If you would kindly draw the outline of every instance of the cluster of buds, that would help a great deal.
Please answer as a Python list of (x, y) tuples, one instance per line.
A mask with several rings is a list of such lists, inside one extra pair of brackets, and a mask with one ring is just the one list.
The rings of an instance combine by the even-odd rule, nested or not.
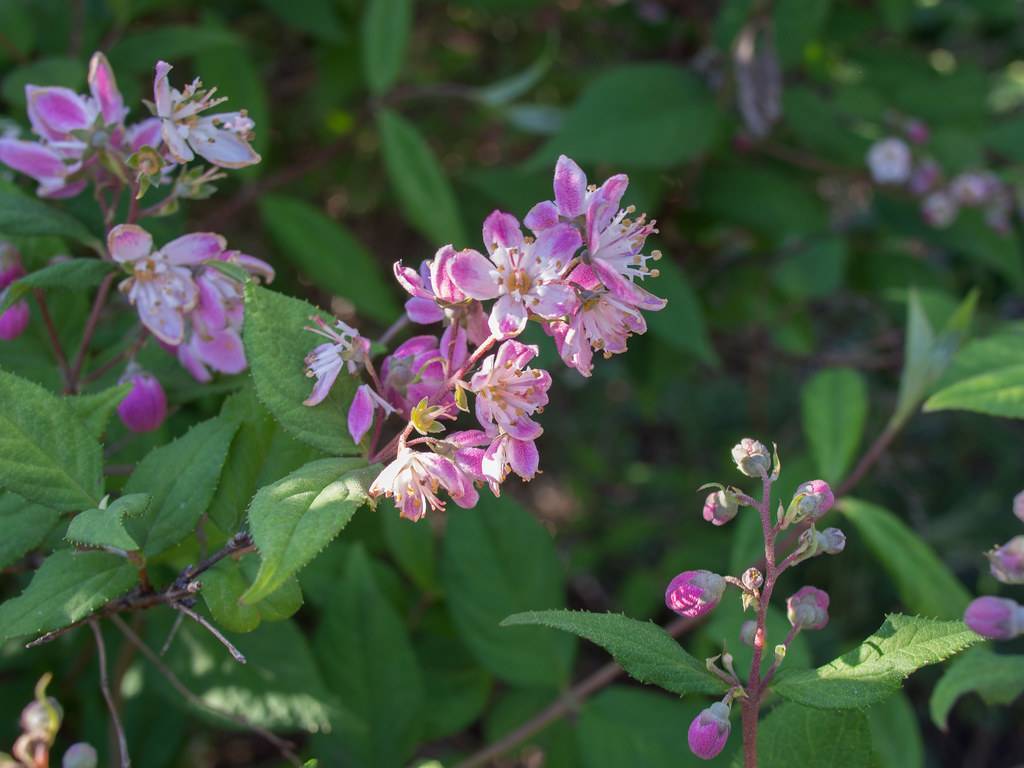
[[(759, 502), (737, 488), (716, 483), (703, 486), (699, 490), (714, 489), (706, 498), (701, 512), (704, 520), (720, 527), (734, 518), (742, 507), (753, 507), (761, 516), (766, 532), (766, 552), (775, 553), (775, 537), (790, 526), (800, 524), (805, 526), (793, 551), (778, 563), (769, 557), (764, 574), (756, 567), (748, 568), (740, 577), (724, 576), (705, 570), (685, 570), (670, 581), (665, 593), (665, 605), (678, 615), (697, 620), (715, 609), (724, 596), (728, 585), (738, 588), (744, 612), (752, 608), (762, 617), (763, 604), (769, 600), (779, 575), (799, 562), (821, 554), (837, 554), (845, 548), (845, 535), (834, 527), (819, 532), (814, 525), (835, 505), (834, 493), (825, 481), (815, 480), (800, 484), (787, 508), (779, 504), (776, 521), (772, 523), (770, 490), (782, 471), (777, 450), (771, 451), (759, 441), (747, 438), (732, 448), (732, 457), (738, 470), (745, 476), (762, 479), (763, 497)], [(691, 751), (701, 759), (710, 759), (722, 752), (730, 732), (729, 715), (732, 698), (760, 696), (760, 677), (752, 689), (745, 688), (733, 669), (731, 655), (724, 653), (708, 660), (708, 669), (731, 685), (725, 701), (715, 703), (700, 713), (689, 728), (688, 739)], [(775, 646), (775, 661), (768, 678), (782, 661), (793, 638), (801, 631), (823, 629), (828, 623), (829, 595), (813, 586), (804, 586), (788, 598), (786, 611), (792, 628), (785, 641)], [(758, 649), (758, 658), (767, 641), (765, 627), (754, 620), (747, 620), (740, 629), (741, 641)], [(725, 668), (717, 666), (720, 658)]]
[(912, 120), (902, 123), (903, 136), (888, 136), (873, 143), (865, 157), (872, 179), (879, 185), (901, 188), (919, 201), (922, 217), (930, 226), (940, 229), (950, 226), (963, 208), (982, 208), (987, 224), (1000, 234), (1008, 232), (1011, 225), (1011, 216), (1015, 201), (1013, 191), (991, 171), (983, 170), (964, 171), (948, 179), (939, 163), (924, 151), (930, 132), (921, 121)]
[[(55, 698), (46, 696), (46, 690), (51, 678), (48, 673), (40, 679), (35, 688), (35, 699), (23, 709), (19, 723), (22, 733), (14, 743), (11, 754), (0, 753), (0, 768), (47, 768), (51, 765), (50, 753), (63, 720), (63, 710)], [(96, 768), (98, 761), (97, 751), (87, 743), (81, 742), (70, 746), (63, 756), (61, 764), (62, 768)]]
[[(972, 601), (966, 610), (964, 620), (972, 630), (990, 639), (1007, 640), (1024, 634), (1024, 607), (1012, 599), (984, 596)], [(1024, 535), (1019, 535), (987, 553), (991, 573), (1000, 583), (1012, 585), (1024, 584)], [(1024, 490), (1014, 498), (1013, 511), (1016, 517), (1024, 523)]]
[[(198, 382), (210, 382), (214, 372), (236, 375), (248, 367), (240, 335), (244, 318), (243, 281), (252, 278), (270, 282), (275, 274), (267, 263), (228, 247), (221, 235), (205, 232), (186, 234), (156, 249), (151, 234), (134, 222), (140, 217), (165, 215), (175, 210), (178, 200), (207, 197), (214, 190), (209, 183), (223, 175), (219, 169), (241, 168), (261, 161), (251, 146), (254, 124), (244, 111), (205, 114), (225, 101), (197, 79), (179, 91), (169, 83), (170, 65), (160, 60), (155, 67), (153, 102), (146, 102), (153, 116), (131, 125), (124, 123), (128, 111), (108, 60), (98, 51), (91, 59), (88, 79), (90, 95), (79, 95), (64, 87), (25, 86), (29, 120), (37, 141), (26, 141), (8, 136), (0, 139), (0, 162), (39, 181), (39, 196), (64, 198), (76, 196), (93, 183), (108, 226), (107, 255), (128, 274), (119, 287), (138, 312), (141, 324)], [(166, 400), (159, 382), (130, 363), (121, 381), (131, 380), (134, 388), (118, 410), (128, 429), (146, 432), (161, 425), (166, 413)], [(137, 201), (150, 188), (171, 184), (171, 190), (158, 203), (140, 212), (133, 201), (127, 222), (111, 227), (121, 192), (126, 188)], [(18, 301), (0, 316), (0, 339), (9, 340), (22, 333), (29, 319), (28, 304)], [(25, 273), (15, 251), (8, 246), (0, 246), (0, 292)], [(211, 164), (210, 168), (187, 166), (197, 156)]]
[[(357, 443), (373, 431), (367, 451), (374, 461), (393, 459), (371, 485), (370, 496), (392, 498), (403, 516), (418, 521), (429, 509), (444, 510), (441, 488), (458, 506), (473, 507), (478, 501), (478, 488), (486, 485), (497, 496), (505, 479), (513, 473), (528, 481), (540, 470), (536, 441), (544, 431), (536, 419), (548, 402), (551, 373), (531, 365), (539, 350), (516, 339), (532, 319), (553, 339), (562, 360), (585, 377), (592, 374), (594, 350), (608, 357), (626, 351), (629, 336), (647, 331), (642, 310), (660, 310), (666, 303), (640, 285), (647, 278), (659, 275), (647, 262), (661, 258), (658, 251), (644, 252), (648, 236), (657, 232), (653, 221), (620, 204), (629, 182), (621, 173), (594, 187), (577, 164), (563, 155), (555, 165), (554, 199), (536, 204), (523, 219), (529, 235), (513, 215), (495, 210), (482, 224), (484, 252), (447, 245), (414, 269), (399, 262), (394, 265), (395, 278), (410, 296), (404, 308), (412, 324), (444, 326), (440, 335), (423, 334), (407, 340), (375, 366), (369, 341), (343, 322), (332, 327), (317, 317), (308, 329), (327, 339), (306, 356), (306, 374), (316, 380), (306, 406), (321, 404), (343, 368), (352, 376), (365, 371), (370, 381), (359, 386), (348, 413), (349, 432)], [(405, 421), (404, 429), (380, 450), (376, 448), (384, 421), (393, 414)], [(476, 423), (465, 429), (445, 431), (463, 413), (473, 413)]]

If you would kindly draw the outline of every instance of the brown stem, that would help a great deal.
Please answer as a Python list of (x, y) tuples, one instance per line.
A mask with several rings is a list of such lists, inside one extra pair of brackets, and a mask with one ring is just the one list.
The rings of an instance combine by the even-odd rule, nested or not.
[(243, 654), (214, 626), (201, 615), (182, 603), (175, 603), (171, 606), (194, 621), (206, 630), (225, 647), (235, 660), (242, 664), (246, 664), (247, 660)]
[(34, 289), (33, 294), (39, 308), (42, 319), (59, 368), (67, 386), (71, 379), (70, 370), (65, 354), (61, 345), (56, 327), (49, 312), (45, 296), (42, 290)]
[(148, 337), (148, 330), (143, 326), (141, 326), (139, 335), (135, 342), (128, 348), (90, 372), (82, 378), (82, 384), (88, 384), (97, 380), (119, 364), (134, 357), (144, 344)]
[(839, 497), (848, 493), (858, 484), (886, 450), (897, 434), (901, 425), (891, 423), (876, 439), (866, 452), (862, 456), (849, 476), (841, 482), (836, 491), (834, 496)]
[(91, 341), (97, 327), (100, 315), (108, 297), (111, 286), (116, 275), (112, 273), (104, 278), (99, 287), (84, 329), (73, 363), (71, 364), (67, 388), (72, 393), (77, 391), (81, 370)]
[(109, 683), (106, 652), (103, 637), (97, 621), (93, 618), (89, 623), (96, 641), (100, 672), (100, 685), (103, 696), (106, 701), (111, 717), (111, 725), (116, 734), (120, 757), (121, 768), (130, 768), (131, 764), (125, 735), (116, 704), (112, 695)]

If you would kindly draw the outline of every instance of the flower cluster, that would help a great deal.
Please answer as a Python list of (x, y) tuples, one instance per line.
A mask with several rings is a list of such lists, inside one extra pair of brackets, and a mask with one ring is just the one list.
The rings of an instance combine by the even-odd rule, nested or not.
[[(756, 649), (748, 682), (742, 683), (733, 668), (731, 654), (725, 653), (708, 660), (708, 668), (731, 686), (726, 697), (703, 710), (689, 726), (688, 741), (691, 751), (701, 759), (713, 759), (723, 750), (730, 734), (730, 712), (733, 699), (743, 699), (745, 713), (751, 706), (755, 719), (762, 692), (784, 658), (788, 647), (800, 631), (824, 629), (829, 620), (829, 595), (813, 586), (804, 586), (787, 599), (787, 614), (792, 628), (784, 642), (776, 645), (774, 663), (762, 678), (759, 663), (767, 644), (767, 633), (763, 618), (778, 577), (789, 568), (809, 558), (823, 554), (837, 554), (845, 548), (845, 535), (835, 527), (817, 531), (816, 524), (835, 504), (834, 494), (826, 481), (814, 480), (801, 484), (787, 507), (779, 506), (776, 521), (771, 520), (771, 487), (780, 474), (780, 460), (758, 441), (746, 437), (732, 449), (732, 458), (742, 475), (762, 480), (763, 496), (758, 501), (736, 488), (714, 483), (704, 486), (699, 490), (714, 489), (706, 497), (702, 511), (703, 519), (717, 526), (725, 525), (734, 518), (742, 507), (752, 507), (759, 513), (765, 534), (766, 572), (751, 567), (739, 576), (722, 576), (706, 570), (686, 570), (672, 579), (665, 592), (665, 605), (679, 616), (695, 620), (707, 615), (719, 605), (729, 585), (738, 588), (744, 611), (754, 607), (759, 619), (744, 622), (740, 630), (740, 640)], [(791, 526), (803, 524), (804, 528), (791, 552), (777, 563), (775, 555), (775, 537)]]
[[(516, 340), (532, 319), (552, 338), (563, 361), (584, 376), (591, 376), (595, 349), (607, 357), (625, 352), (629, 336), (646, 332), (643, 310), (660, 310), (666, 303), (641, 286), (645, 279), (659, 274), (647, 264), (661, 257), (659, 251), (646, 252), (646, 238), (657, 231), (653, 221), (620, 204), (629, 182), (621, 173), (594, 187), (577, 164), (563, 155), (555, 165), (554, 199), (536, 204), (521, 223), (513, 215), (496, 210), (482, 223), (483, 251), (446, 245), (415, 269), (398, 262), (393, 266), (396, 279), (410, 296), (405, 307), (408, 320), (417, 325), (443, 324), (442, 335), (417, 335), (401, 344), (376, 367), (371, 358), (369, 342), (344, 322), (332, 327), (317, 317), (308, 329), (328, 339), (306, 356), (307, 375), (317, 380), (306, 406), (321, 404), (343, 367), (352, 375), (365, 370), (371, 382), (359, 385), (348, 414), (349, 432), (358, 443), (376, 426), (369, 451), (374, 461), (394, 458), (371, 486), (371, 496), (392, 498), (404, 517), (417, 520), (429, 509), (442, 510), (441, 489), (459, 506), (473, 507), (484, 484), (497, 496), (502, 482), (513, 473), (528, 481), (538, 473), (539, 457), (536, 441), (544, 431), (536, 418), (547, 404), (552, 375), (531, 365), (540, 350)], [(380, 451), (376, 449), (383, 421), (393, 413), (407, 421), (404, 429)], [(445, 424), (472, 410), (477, 424), (445, 434)]]
[(920, 202), (922, 218), (931, 226), (940, 229), (950, 226), (963, 208), (977, 208), (983, 210), (986, 222), (997, 232), (1004, 233), (1009, 231), (1015, 199), (1011, 189), (989, 170), (966, 171), (947, 179), (940, 164), (923, 150), (931, 135), (926, 126), (918, 121), (908, 121), (902, 126), (905, 138), (891, 135), (877, 141), (869, 148), (866, 159), (872, 179), (879, 185), (902, 188)]
[[(971, 629), (987, 638), (1005, 640), (1024, 635), (1024, 606), (1009, 598), (1000, 598), (992, 596), (983, 596), (972, 601), (966, 610), (964, 620)], [(1019, 535), (987, 553), (991, 573), (1000, 583), (1012, 585), (1024, 584), (1024, 535)], [(1024, 490), (1014, 498), (1013, 512), (1024, 523)]]
[[(223, 176), (219, 169), (244, 167), (261, 161), (250, 145), (255, 125), (244, 110), (207, 114), (227, 99), (215, 96), (216, 88), (206, 89), (198, 77), (180, 91), (169, 83), (170, 64), (160, 61), (155, 66), (153, 103), (146, 102), (154, 116), (126, 125), (128, 111), (107, 58), (98, 51), (91, 59), (88, 80), (90, 95), (80, 95), (64, 87), (26, 86), (28, 116), (36, 141), (7, 137), (0, 139), (0, 162), (37, 180), (40, 197), (73, 197), (92, 183), (108, 228), (106, 257), (119, 265), (127, 275), (118, 287), (138, 312), (141, 324), (199, 382), (209, 382), (214, 372), (236, 374), (248, 366), (240, 335), (244, 319), (243, 282), (251, 278), (271, 282), (275, 273), (267, 263), (228, 247), (222, 236), (207, 232), (185, 234), (157, 248), (150, 233), (135, 222), (144, 217), (172, 213), (180, 199), (203, 198), (212, 193), (210, 182)], [(130, 360), (121, 381), (130, 381), (133, 388), (118, 409), (124, 424), (134, 432), (157, 429), (166, 415), (166, 400), (160, 383)], [(20, 300), (0, 316), (0, 339), (9, 340), (22, 333), (29, 320), (28, 305)], [(0, 245), (0, 292), (25, 272), (14, 249)], [(170, 191), (158, 202), (140, 212), (138, 202), (150, 188), (170, 185)], [(131, 199), (126, 222), (114, 225), (120, 198), (126, 187)], [(214, 167), (187, 167), (197, 156)]]

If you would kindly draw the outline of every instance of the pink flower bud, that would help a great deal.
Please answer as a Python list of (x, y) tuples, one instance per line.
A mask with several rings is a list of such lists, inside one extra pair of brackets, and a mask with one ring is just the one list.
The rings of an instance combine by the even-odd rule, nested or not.
[(770, 473), (772, 466), (772, 458), (765, 445), (751, 438), (743, 438), (731, 451), (732, 457), (739, 471), (749, 477), (761, 477)]
[(908, 183), (908, 189), (911, 194), (920, 197), (935, 189), (942, 179), (942, 169), (934, 160), (926, 159), (915, 166)]
[(833, 493), (829, 485), (824, 480), (814, 480), (800, 484), (785, 514), (785, 521), (786, 525), (800, 522), (808, 518), (815, 521), (824, 516), (833, 506), (835, 501)]
[(29, 323), (30, 317), (30, 310), (26, 301), (18, 301), (0, 315), (0, 340), (9, 341), (15, 339), (23, 333)]
[(129, 375), (133, 388), (119, 405), (117, 410), (121, 420), (128, 429), (134, 432), (148, 432), (160, 428), (166, 416), (167, 408), (166, 397), (162, 387), (156, 378), (148, 374), (139, 372)]
[(992, 639), (1011, 639), (1024, 633), (1024, 608), (1011, 599), (983, 596), (972, 601), (964, 613), (964, 621), (972, 630), (985, 637)]
[(1005, 544), (987, 553), (990, 564), (991, 573), (999, 581), (1006, 584), (1024, 584), (1024, 535), (1015, 537)]
[(821, 551), (827, 554), (832, 555), (839, 554), (845, 549), (846, 539), (845, 535), (840, 529), (832, 527), (826, 529), (818, 534), (818, 543)]
[(928, 195), (922, 203), (921, 210), (924, 220), (931, 226), (938, 229), (943, 229), (949, 226), (958, 215), (958, 205), (956, 201), (947, 191), (941, 189)]
[(717, 526), (724, 525), (733, 519), (738, 511), (738, 501), (736, 495), (726, 490), (719, 490), (711, 493), (707, 496), (703, 508), (703, 519)]
[(61, 768), (96, 768), (98, 761), (97, 751), (90, 745), (84, 742), (80, 742), (72, 745), (65, 753), (62, 760)]
[(828, 593), (811, 586), (804, 586), (787, 599), (787, 615), (792, 626), (807, 629), (819, 630), (825, 627), (829, 620), (828, 612), (829, 598)]
[(742, 625), (739, 633), (741, 642), (753, 648), (757, 629), (757, 622), (754, 620), (747, 620)]
[(1015, 516), (1023, 522), (1024, 522), (1024, 491), (1022, 491), (1016, 495), (1013, 502), (1013, 512)]
[(930, 132), (927, 124), (922, 121), (916, 119), (912, 119), (905, 122), (904, 129), (907, 137), (910, 142), (918, 145), (928, 143), (930, 136)]
[(688, 730), (688, 745), (693, 754), (702, 759), (709, 760), (717, 756), (723, 749), (729, 737), (731, 729), (731, 724), (729, 719), (730, 711), (728, 706), (721, 702), (716, 702), (702, 711), (692, 722)]
[(890, 137), (875, 142), (869, 149), (867, 156), (867, 163), (873, 179), (880, 184), (902, 184), (909, 178), (912, 160), (910, 148), (902, 139)]
[(667, 607), (679, 615), (691, 618), (703, 616), (712, 611), (717, 605), (725, 591), (726, 583), (721, 576), (706, 570), (683, 571), (671, 581), (666, 590), (665, 599)]

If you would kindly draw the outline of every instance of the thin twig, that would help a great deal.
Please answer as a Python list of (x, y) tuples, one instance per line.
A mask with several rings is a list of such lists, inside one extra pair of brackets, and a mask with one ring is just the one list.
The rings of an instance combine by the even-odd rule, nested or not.
[(136, 340), (132, 345), (87, 374), (82, 380), (82, 384), (88, 384), (94, 382), (122, 362), (134, 357), (144, 344), (148, 337), (148, 330), (141, 325), (139, 334)]
[(71, 379), (70, 370), (56, 327), (49, 312), (45, 296), (42, 290), (34, 289), (33, 294), (36, 301), (59, 368), (67, 387)]
[(266, 729), (253, 723), (243, 716), (222, 711), (210, 705), (187, 687), (152, 649), (118, 616), (112, 616), (111, 620), (118, 628), (129, 642), (133, 643), (146, 658), (180, 695), (193, 705), (213, 715), (232, 722), (261, 736), (276, 747), (291, 764), (301, 767), (302, 763), (298, 757), (292, 750), (292, 745)]
[(190, 608), (183, 603), (173, 603), (172, 607), (188, 617), (205, 629), (226, 648), (235, 660), (242, 664), (247, 664), (246, 658), (221, 632), (200, 614)]
[(172, 643), (181, 627), (185, 617), (184, 613), (178, 613), (175, 618), (174, 622), (163, 645), (159, 653), (161, 657), (166, 655), (170, 648)]
[(122, 768), (130, 768), (131, 763), (128, 751), (127, 741), (117, 708), (116, 704), (112, 695), (109, 684), (106, 653), (104, 640), (97, 620), (93, 619), (89, 623), (95, 639), (99, 661), (101, 690), (111, 715), (111, 723), (116, 733), (120, 756), (120, 764)]
[(889, 425), (880, 435), (863, 455), (847, 478), (840, 483), (835, 493), (836, 498), (842, 496), (850, 492), (863, 478), (883, 454), (898, 433), (899, 427)]
[(68, 389), (73, 392), (77, 390), (81, 369), (91, 341), (97, 326), (100, 315), (106, 303), (109, 292), (116, 275), (112, 273), (106, 276), (101, 283), (98, 290), (84, 329), (80, 343), (70, 368), (68, 383)]

